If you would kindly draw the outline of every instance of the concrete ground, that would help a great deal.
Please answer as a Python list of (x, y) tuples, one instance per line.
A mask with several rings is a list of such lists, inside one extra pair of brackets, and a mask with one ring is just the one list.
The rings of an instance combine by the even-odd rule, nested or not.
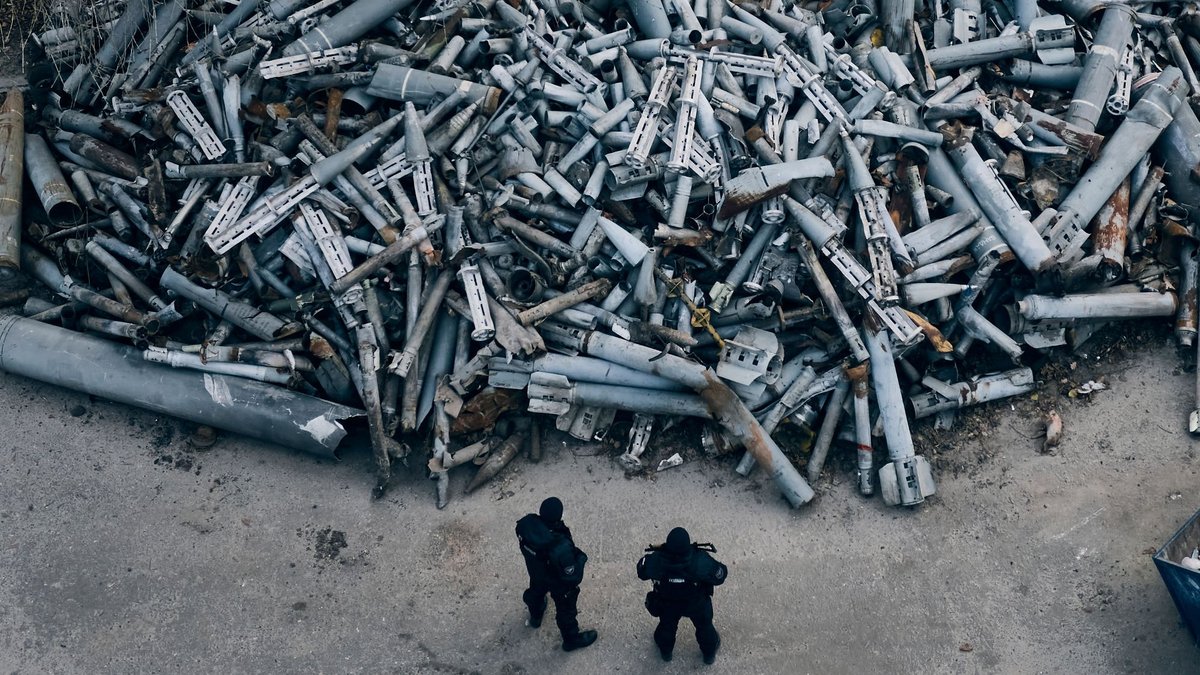
[[(471, 468), (456, 469), (450, 508), (435, 510), (432, 487), (414, 466), (381, 502), (370, 501), (369, 459), (361, 447), (337, 464), (226, 435), (207, 453), (189, 449), (186, 424), (12, 376), (0, 375), (0, 528), (8, 542), (0, 552), (0, 667), (6, 672), (395, 672), (399, 673), (688, 672), (703, 668), (691, 631), (683, 628), (673, 664), (657, 658), (634, 564), (646, 544), (662, 541), (670, 526), (685, 525), (697, 539), (714, 541), (731, 574), (714, 599), (723, 648), (713, 672), (1200, 672), (1200, 659), (1148, 555), (1200, 506), (1195, 444), (1183, 430), (1195, 386), (1163, 339), (1133, 355), (1085, 359), (1030, 399), (991, 406), (950, 436), (923, 435), (917, 443), (939, 466), (939, 495), (915, 510), (894, 509), (859, 496), (844, 461), (821, 486), (817, 502), (791, 511), (763, 477), (738, 478), (728, 462), (695, 463), (648, 478), (626, 479), (613, 459), (552, 443), (540, 465), (520, 458), (496, 481), (468, 497), (461, 493)], [(563, 653), (551, 620), (539, 630), (528, 629), (520, 596), (525, 578), (512, 530), (514, 521), (552, 493), (565, 499), (567, 521), (591, 559), (580, 602), (582, 624), (600, 630), (599, 643), (581, 652)], [(1035, 410), (1049, 399), (1059, 402), (1067, 433), (1056, 456), (1037, 454)], [(1057, 397), (1072, 385), (1103, 373), (1111, 386), (1086, 403)]]

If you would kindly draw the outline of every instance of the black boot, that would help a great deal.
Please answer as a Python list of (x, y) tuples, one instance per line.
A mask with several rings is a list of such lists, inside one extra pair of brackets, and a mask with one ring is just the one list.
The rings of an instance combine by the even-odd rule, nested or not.
[(586, 630), (564, 639), (562, 645), (563, 650), (569, 652), (587, 647), (596, 641), (598, 636), (596, 630)]
[(703, 655), (703, 662), (707, 665), (711, 665), (714, 663), (721, 644), (718, 636), (716, 644), (711, 654), (707, 654)]
[(660, 656), (664, 662), (668, 662), (672, 661), (673, 657), (673, 653), (670, 651), (665, 651), (659, 648)]
[(539, 628), (542, 624), (543, 617), (541, 615), (535, 616), (531, 614), (528, 620), (527, 625), (532, 628)]

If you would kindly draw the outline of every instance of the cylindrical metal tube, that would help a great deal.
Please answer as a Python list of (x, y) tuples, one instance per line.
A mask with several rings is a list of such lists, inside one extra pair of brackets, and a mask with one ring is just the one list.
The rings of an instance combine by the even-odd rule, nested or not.
[(166, 177), (173, 179), (183, 179), (226, 178), (252, 176), (261, 176), (270, 177), (274, 175), (275, 166), (272, 162), (260, 161), (260, 162), (212, 164), (182, 165), (168, 164), (165, 171)]
[(292, 375), (277, 368), (247, 363), (206, 360), (199, 354), (154, 347), (150, 347), (143, 352), (143, 357), (146, 361), (168, 365), (174, 368), (183, 368), (218, 374), (244, 378), (280, 385), (286, 385), (291, 381)]
[(570, 398), (573, 404), (638, 412), (645, 414), (698, 417), (709, 418), (710, 414), (705, 402), (695, 394), (687, 393), (640, 389), (632, 387), (583, 382), (572, 385)]
[(945, 138), (940, 133), (893, 123), (882, 120), (862, 119), (854, 122), (853, 133), (911, 141), (932, 147), (939, 147)]
[(1188, 92), (1188, 86), (1178, 68), (1169, 66), (1146, 88), (1123, 122), (1106, 142), (1098, 158), (1079, 179), (1075, 186), (1058, 207), (1058, 214), (1048, 234), (1050, 241), (1063, 248), (1060, 259), (1078, 250), (1084, 239), (1078, 234), (1092, 219), (1169, 125), (1178, 110), (1187, 106), (1181, 104)]
[(997, 68), (1001, 78), (1010, 82), (1040, 88), (1048, 88), (1060, 90), (1073, 90), (1078, 84), (1083, 72), (1083, 67), (1071, 64), (1057, 65), (1048, 65), (1037, 62), (1020, 59), (1013, 59)]
[(436, 58), (432, 60), (428, 68), (429, 72), (439, 74), (443, 74), (447, 73), (466, 45), (466, 40), (460, 35), (454, 35), (441, 50)]
[[(996, 61), (1009, 57), (1019, 56), (1029, 53), (1033, 46), (1032, 37), (1028, 32), (985, 39), (933, 49), (927, 52), (927, 63), (933, 69), (943, 71)], [(1061, 44), (1052, 45), (1061, 47), (1073, 45), (1074, 35), (1069, 31), (1064, 31), (1066, 37)]]
[(71, 100), (90, 101), (96, 83), (93, 78), (93, 69), (103, 72), (110, 72), (116, 64), (117, 60), (130, 46), (136, 35), (151, 13), (153, 6), (152, 0), (133, 0), (126, 4), (125, 10), (119, 19), (108, 32), (104, 42), (93, 58), (79, 64), (64, 83), (63, 89)]
[(22, 204), (23, 182), (18, 178), (24, 174), (24, 108), (23, 95), (20, 89), (12, 88), (0, 108), (0, 176), (8, 177), (0, 186), (0, 281), (11, 281), (19, 275), (22, 231)]
[(360, 37), (411, 4), (415, 0), (357, 0), (338, 13), (326, 19), (282, 50), (283, 56), (295, 56), (309, 52), (314, 52), (346, 45)]
[(103, 142), (84, 134), (72, 134), (69, 145), (72, 151), (116, 175), (129, 180), (137, 180), (141, 175), (140, 165), (134, 157)]
[(422, 300), (420, 312), (412, 328), (406, 335), (405, 347), (391, 369), (394, 374), (409, 380), (412, 367), (429, 331), (432, 327), (443, 300), (455, 275), (444, 269), (436, 280), (430, 286), (428, 291)]
[(303, 326), (293, 322), (286, 322), (279, 318), (252, 305), (236, 300), (217, 289), (205, 289), (195, 284), (168, 266), (163, 272), (160, 278), (160, 286), (194, 302), (210, 312), (225, 319), (261, 339), (268, 340), (292, 335), (302, 330)]
[(438, 100), (451, 94), (461, 86), (465, 86), (468, 100), (480, 103), (485, 113), (494, 112), (500, 101), (501, 89), (402, 66), (384, 63), (379, 65), (367, 89), (368, 93), (374, 96), (402, 101), (410, 101), (419, 106), (431, 105)]
[(123, 320), (145, 326), (149, 333), (157, 333), (161, 325), (157, 318), (90, 289), (75, 283), (67, 284), (66, 292), (72, 299)]
[(717, 420), (731, 437), (742, 443), (774, 480), (785, 497), (794, 508), (811, 501), (815, 494), (796, 469), (732, 390), (704, 367), (677, 356), (662, 353), (657, 349), (640, 345), (594, 331), (587, 334), (583, 341), (583, 352), (604, 359), (675, 380), (696, 391), (705, 401), (713, 418)]
[(910, 398), (916, 419), (920, 419), (943, 411), (961, 408), (1020, 395), (1030, 392), (1038, 386), (1030, 368), (1017, 368), (1012, 370), (978, 377), (965, 382), (951, 384), (941, 383), (931, 383), (937, 385), (940, 391), (932, 391)]
[(670, 37), (671, 27), (669, 18), (663, 4), (662, 0), (626, 0), (633, 20), (644, 38), (663, 39)]
[(527, 310), (520, 312), (517, 317), (521, 324), (528, 326), (539, 322), (553, 315), (562, 310), (600, 296), (606, 295), (612, 286), (612, 282), (607, 279), (597, 279), (586, 283), (573, 290), (551, 298)]
[(358, 410), (251, 380), (170, 368), (143, 361), (137, 349), (15, 316), (0, 317), (0, 370), (198, 423), (227, 430), (326, 457), (336, 457), (336, 449), (346, 433), (339, 420), (362, 415)]
[(1179, 248), (1181, 273), (1180, 278), (1180, 300), (1175, 322), (1175, 333), (1177, 341), (1181, 346), (1190, 347), (1196, 338), (1198, 313), (1197, 298), (1197, 283), (1200, 270), (1200, 263), (1197, 259), (1197, 247), (1194, 241), (1184, 238)]
[(147, 340), (148, 332), (144, 326), (132, 323), (101, 318), (88, 315), (84, 315), (77, 318), (77, 325), (84, 329), (133, 340), (136, 347), (143, 350), (148, 344)]
[[(1167, 172), (1165, 181), (1170, 191), (1171, 197), (1188, 209), (1189, 219), (1193, 225), (1200, 226), (1200, 176), (1193, 173), (1200, 164), (1200, 121), (1190, 106), (1182, 105), (1176, 110), (1174, 119), (1159, 138), (1155, 147)], [(1142, 214), (1135, 214), (1131, 211), (1130, 225), (1138, 226)]]
[(73, 194), (54, 157), (46, 140), (39, 134), (30, 134), (25, 137), (24, 164), (31, 183), (35, 190), (50, 221), (54, 223), (73, 224), (82, 219), (83, 211)]
[(865, 339), (870, 355), (870, 375), (883, 422), (887, 442), (889, 458), (894, 461), (914, 456), (915, 452), (907, 418), (903, 403), (903, 398), (896, 370), (894, 352), (889, 335), (886, 331), (867, 330)]
[(1104, 280), (1110, 282), (1114, 281), (1123, 273), (1125, 253), (1129, 228), (1130, 181), (1127, 177), (1097, 215), (1093, 245), (1093, 253), (1100, 257), (1099, 272)]
[(104, 210), (104, 203), (98, 196), (92, 183), (87, 173), (82, 170), (75, 170), (70, 174), (69, 178), (87, 208), (96, 213), (102, 213)]
[(806, 468), (807, 478), (810, 483), (815, 483), (819, 478), (834, 436), (840, 424), (844, 404), (851, 387), (851, 381), (844, 376), (838, 383), (829, 398), (820, 430), (813, 446), (809, 461)]
[(855, 435), (859, 489), (861, 494), (868, 496), (874, 494), (873, 475), (874, 471), (869, 400), (869, 365), (865, 363), (847, 370), (847, 376), (852, 383)]
[(1035, 275), (1048, 271), (1055, 263), (1054, 256), (1045, 242), (1021, 210), (996, 173), (987, 165), (967, 137), (963, 135), (950, 142), (947, 153), (961, 171), (963, 180), (977, 199), (982, 211), (999, 231), (1008, 245), (1024, 265)]
[(331, 292), (342, 293), (386, 266), (393, 263), (423, 240), (428, 238), (428, 231), (423, 227), (418, 227), (393, 242), (381, 252), (369, 258), (342, 277), (336, 280), (330, 287)]
[(145, 301), (155, 310), (163, 310), (168, 306), (162, 299), (139, 278), (130, 272), (114, 257), (96, 242), (91, 241), (86, 244), (85, 249), (89, 255), (109, 273), (116, 277), (127, 286), (130, 291)]
[(1173, 292), (1110, 292), (1108, 293), (1080, 294), (1057, 297), (1037, 295), (1028, 295), (1018, 302), (1018, 308), (1022, 317), (1031, 320), (1054, 319), (1124, 319), (1173, 315), (1178, 307), (1178, 298)]
[(1080, 79), (1065, 117), (1067, 122), (1083, 128), (1090, 132), (1094, 130), (1101, 115), (1115, 79), (1120, 53), (1128, 42), (1133, 30), (1133, 10), (1123, 5), (1112, 5), (1106, 9), (1086, 58)]

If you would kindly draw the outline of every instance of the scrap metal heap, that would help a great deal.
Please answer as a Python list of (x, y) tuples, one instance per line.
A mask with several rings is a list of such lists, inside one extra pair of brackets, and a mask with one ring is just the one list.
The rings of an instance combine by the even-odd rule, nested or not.
[[(1173, 316), (1180, 345), (1196, 346), (1197, 224), (1200, 220), (1200, 128), (1189, 92), (1200, 90), (1190, 58), (1200, 58), (1200, 16), (1192, 3), (865, 0), (732, 2), (724, 0), (240, 0), (123, 0), (52, 7), (50, 26), (30, 41), (37, 60), (55, 65), (0, 107), (0, 278), (41, 282), (22, 314), (0, 318), (0, 368), (303, 449), (332, 454), (345, 432), (339, 420), (365, 416), (381, 495), (396, 460), (425, 454), (443, 507), (453, 466), (481, 464), (468, 492), (493, 476), (525, 446), (539, 458), (543, 423), (586, 441), (605, 437), (619, 416), (630, 421), (624, 467), (640, 471), (653, 436), (682, 417), (700, 418), (703, 453), (745, 450), (738, 472), (764, 468), (793, 507), (809, 502), (835, 439), (856, 450), (859, 491), (897, 505), (916, 505), (936, 491), (930, 466), (914, 446), (909, 421), (1030, 391), (1037, 385), (1025, 351), (1077, 345), (1108, 321)], [(801, 428), (804, 447), (780, 448), (771, 436), (785, 423)], [(21, 204), (21, 173), (32, 187)]]

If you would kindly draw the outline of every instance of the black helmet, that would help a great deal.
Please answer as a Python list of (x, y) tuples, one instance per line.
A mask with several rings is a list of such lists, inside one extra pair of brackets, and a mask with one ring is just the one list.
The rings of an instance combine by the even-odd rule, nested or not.
[(662, 552), (675, 557), (685, 557), (689, 555), (691, 551), (691, 543), (690, 536), (686, 529), (680, 527), (676, 527), (669, 532), (665, 543), (661, 548)]
[(563, 512), (563, 505), (560, 499), (556, 497), (549, 497), (542, 502), (540, 507), (539, 514), (543, 521), (549, 524), (553, 524), (557, 523), (561, 520)]

